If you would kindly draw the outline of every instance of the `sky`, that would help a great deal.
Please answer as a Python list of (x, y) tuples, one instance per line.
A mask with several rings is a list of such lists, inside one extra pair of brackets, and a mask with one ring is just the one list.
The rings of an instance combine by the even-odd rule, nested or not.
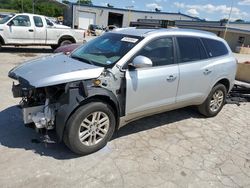
[[(233, 5), (232, 13), (231, 16), (231, 20), (241, 19), (246, 21), (250, 21), (250, 0), (92, 0), (93, 5), (106, 6), (108, 2), (111, 5), (117, 8), (121, 8), (134, 7), (131, 9), (138, 10), (142, 10), (153, 11), (156, 7), (162, 11), (167, 12), (179, 12), (211, 21), (214, 21), (229, 17), (230, 10), (231, 5)], [(75, 0), (70, 0), (73, 1)]]

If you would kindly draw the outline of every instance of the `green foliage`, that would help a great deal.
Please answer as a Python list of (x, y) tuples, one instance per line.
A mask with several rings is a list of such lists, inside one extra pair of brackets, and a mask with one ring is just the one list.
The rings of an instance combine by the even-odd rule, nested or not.
[[(59, 5), (48, 0), (35, 0), (35, 13), (38, 14), (39, 14), (52, 17), (57, 17), (63, 15), (63, 7), (59, 6), (57, 6)], [(0, 9), (13, 9), (19, 11), (17, 12), (22, 12), (22, 7), (24, 12), (28, 13), (32, 13), (32, 4), (33, 0), (0, 0)], [(22, 1), (23, 3), (23, 8), (22, 6)]]
[(90, 0), (79, 0), (77, 1), (78, 5), (80, 1), (80, 4), (92, 5), (92, 1)]

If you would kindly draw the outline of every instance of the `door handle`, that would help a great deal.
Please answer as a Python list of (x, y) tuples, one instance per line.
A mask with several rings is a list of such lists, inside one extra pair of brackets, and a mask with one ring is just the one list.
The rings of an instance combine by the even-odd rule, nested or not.
[(32, 29), (27, 30), (30, 32), (34, 32), (34, 30)]
[(169, 81), (173, 81), (178, 77), (171, 75), (169, 76), (168, 76), (166, 80)]
[(203, 73), (205, 74), (203, 75), (207, 75), (211, 73), (212, 71), (208, 69), (205, 69)]

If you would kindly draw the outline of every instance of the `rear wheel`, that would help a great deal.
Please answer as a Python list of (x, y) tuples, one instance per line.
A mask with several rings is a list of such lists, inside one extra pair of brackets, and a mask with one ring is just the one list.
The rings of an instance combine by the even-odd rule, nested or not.
[(60, 46), (68, 45), (74, 43), (72, 41), (67, 39), (63, 39), (60, 43)]
[(64, 141), (67, 146), (75, 153), (84, 155), (92, 153), (104, 147), (112, 136), (114, 132), (115, 128), (115, 117), (112, 108), (107, 104), (100, 102), (92, 102), (82, 106), (74, 112), (74, 113), (69, 119), (67, 123), (66, 128), (64, 135)]
[(221, 110), (224, 104), (225, 104), (225, 100), (227, 91), (225, 86), (222, 84), (217, 84), (212, 90), (204, 103), (199, 106), (198, 107), (199, 112), (207, 117), (213, 117), (217, 115)]

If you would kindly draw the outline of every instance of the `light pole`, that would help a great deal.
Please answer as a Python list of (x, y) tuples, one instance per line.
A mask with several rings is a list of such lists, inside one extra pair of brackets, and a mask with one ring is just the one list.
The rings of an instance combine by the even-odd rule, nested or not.
[(133, 7), (135, 6), (126, 6), (126, 8), (127, 8), (129, 12), (128, 13), (128, 22), (130, 26), (131, 16), (131, 9), (135, 8)]
[(234, 0), (232, 0), (230, 10), (228, 19), (226, 25), (224, 35), (224, 37), (222, 38), (226, 39), (226, 36), (228, 28), (230, 21), (233, 8), (233, 6)]

